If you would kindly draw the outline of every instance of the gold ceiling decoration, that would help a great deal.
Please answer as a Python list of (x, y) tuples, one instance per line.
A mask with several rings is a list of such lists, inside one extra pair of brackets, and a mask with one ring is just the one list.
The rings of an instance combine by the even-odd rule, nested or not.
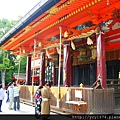
[[(64, 17), (62, 19), (58, 20), (45, 28), (38, 32), (39, 35), (40, 33), (44, 32), (44, 31), (49, 29), (57, 24), (59, 24), (59, 23), (64, 21), (65, 20), (78, 13), (79, 12), (81, 12), (89, 7), (91, 7), (93, 5), (98, 3), (99, 1), (100, 3), (100, 0), (97, 0), (90, 2), (83, 6), (82, 6), (76, 10)], [(54, 7), (49, 11), (51, 14), (55, 14), (56, 13), (67, 6), (67, 5), (71, 4), (76, 0), (71, 0), (67, 2), (66, 3), (59, 7), (58, 8)], [(92, 34), (93, 34), (91, 30), (91, 33), (87, 33), (86, 35), (81, 35), (72, 37), (67, 40), (72, 40), (76, 38), (84, 38), (90, 36)], [(27, 31), (32, 30), (28, 28), (30, 27), (26, 27), (26, 30), (21, 36), (21, 34), (16, 38), (13, 40), (17, 40), (18, 39), (25, 34), (26, 34), (26, 31), (29, 32)], [(29, 36), (31, 37), (26, 38), (22, 44), (33, 38), (36, 36), (34, 35)], [(48, 15), (42, 19), (44, 21), (50, 17), (51, 15), (50, 14)], [(38, 24), (42, 23), (38, 21), (37, 23), (32, 26), (32, 28), (35, 28)], [(17, 44), (17, 45), (11, 48), (11, 49), (15, 49), (17, 47), (21, 45), (21, 44)], [(8, 45), (12, 43), (12, 41), (6, 46), (4, 46), (4, 48), (8, 46)], [(54, 45), (52, 46), (51, 44), (51, 47), (54, 47)]]
[(68, 40), (72, 40), (82, 38), (86, 38), (90, 36), (95, 33), (95, 30), (90, 30), (89, 32), (83, 33), (77, 36), (73, 36), (73, 37), (66, 39)]
[(16, 38), (11, 38), (12, 43), (15, 39)]
[(51, 14), (52, 15), (56, 14), (56, 13), (58, 10), (59, 9), (55, 6), (53, 7), (49, 10), (50, 15)]

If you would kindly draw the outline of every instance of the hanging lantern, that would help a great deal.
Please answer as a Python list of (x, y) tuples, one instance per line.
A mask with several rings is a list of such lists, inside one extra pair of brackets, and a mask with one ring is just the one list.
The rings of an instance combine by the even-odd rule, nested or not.
[(95, 46), (91, 46), (91, 50), (92, 56), (89, 58), (94, 59), (97, 57), (97, 47)]
[(41, 41), (40, 43), (39, 41), (38, 46), (41, 47), (42, 45)]
[(69, 35), (68, 31), (65, 31), (64, 34), (64, 38), (67, 38)]
[(25, 53), (25, 49), (23, 49), (23, 53)]

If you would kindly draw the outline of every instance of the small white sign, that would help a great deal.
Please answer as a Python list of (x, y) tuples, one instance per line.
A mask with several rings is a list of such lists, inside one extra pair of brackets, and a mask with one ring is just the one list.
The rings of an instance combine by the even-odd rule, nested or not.
[(78, 98), (82, 98), (82, 91), (80, 90), (75, 90), (75, 97)]

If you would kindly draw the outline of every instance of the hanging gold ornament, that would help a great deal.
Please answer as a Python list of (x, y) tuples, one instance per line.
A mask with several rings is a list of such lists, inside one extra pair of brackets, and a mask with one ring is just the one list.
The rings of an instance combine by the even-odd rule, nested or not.
[(75, 43), (74, 45), (73, 41), (71, 41), (71, 46), (73, 50), (77, 49), (75, 47)]
[(92, 38), (91, 40), (89, 36), (87, 39), (87, 43), (88, 45), (92, 45), (93, 43)]
[(69, 35), (68, 31), (65, 31), (64, 34), (64, 38), (67, 38)]

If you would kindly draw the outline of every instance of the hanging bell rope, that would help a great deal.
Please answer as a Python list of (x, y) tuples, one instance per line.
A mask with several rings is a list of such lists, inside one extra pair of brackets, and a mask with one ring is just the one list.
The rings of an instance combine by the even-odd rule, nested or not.
[(61, 63), (61, 50), (62, 44), (61, 46), (62, 40), (61, 41), (62, 35), (62, 30), (61, 26), (59, 27), (60, 33), (60, 46), (58, 47), (60, 47), (59, 60), (59, 67), (58, 80), (58, 92), (57, 103), (57, 107), (60, 108), (60, 102), (59, 104), (60, 100), (59, 102), (60, 98), (60, 82), (61, 74), (60, 76)]

